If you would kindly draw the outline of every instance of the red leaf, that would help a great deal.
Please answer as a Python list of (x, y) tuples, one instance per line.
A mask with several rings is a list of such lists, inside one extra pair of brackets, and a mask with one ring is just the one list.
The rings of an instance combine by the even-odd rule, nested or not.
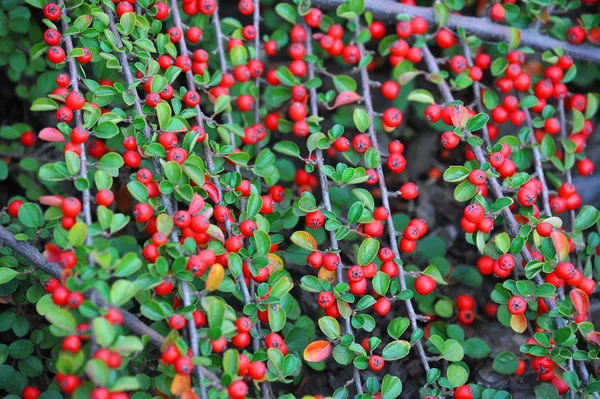
[(205, 191), (207, 191), (209, 198), (217, 205), (220, 201), (220, 197), (218, 191), (214, 185), (214, 184), (210, 183), (206, 183), (202, 186)]
[(199, 195), (196, 193), (194, 193), (193, 198), (188, 208), (188, 212), (192, 214), (194, 214), (198, 212), (204, 208), (205, 202), (203, 198)]
[(60, 256), (62, 252), (59, 247), (52, 243), (47, 243), (45, 246), (44, 256), (47, 261), (50, 262), (58, 262), (60, 258)]
[(41, 196), (39, 199), (39, 203), (43, 205), (49, 206), (53, 206), (57, 207), (60, 206), (64, 198), (58, 195), (53, 195), (51, 196)]
[(600, 332), (595, 331), (591, 331), (593, 332), (589, 332), (586, 336), (586, 339), (592, 344), (597, 347), (600, 347)]
[(318, 41), (324, 36), (325, 36), (325, 34), (318, 32), (319, 33), (315, 33), (311, 36), (313, 36), (313, 40)]
[(38, 137), (42, 140), (50, 142), (66, 142), (65, 138), (61, 132), (54, 128), (44, 128), (38, 133)]
[(311, 343), (305, 348), (304, 353), (304, 360), (312, 362), (319, 362), (324, 360), (328, 358), (332, 351), (331, 344), (327, 341), (323, 340), (319, 340)]
[(576, 288), (577, 289), (572, 289), (569, 295), (573, 304), (577, 314), (587, 314), (589, 307), (590, 303), (588, 295), (584, 291), (580, 289)]
[(340, 93), (336, 98), (335, 102), (332, 108), (336, 108), (340, 106), (352, 103), (358, 101), (361, 97), (358, 93), (350, 91), (347, 91)]

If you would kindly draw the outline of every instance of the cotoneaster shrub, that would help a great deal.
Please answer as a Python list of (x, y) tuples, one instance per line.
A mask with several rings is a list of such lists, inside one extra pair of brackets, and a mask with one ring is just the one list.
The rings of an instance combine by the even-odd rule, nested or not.
[[(528, 386), (531, 397), (597, 397), (600, 390), (597, 366), (600, 337), (591, 319), (590, 304), (595, 302), (600, 245), (598, 208), (584, 203), (574, 175), (590, 176), (595, 164), (585, 153), (586, 143), (592, 143), (599, 98), (597, 94), (600, 32), (596, 1), (467, 2), (446, 0), (427, 4), (386, 0), (242, 1), (189, 0), (85, 1), (6, 0), (0, 6), (0, 63), (18, 98), (29, 103), (39, 127), (6, 119), (0, 131), (0, 179), (8, 182), (0, 222), (0, 291), (3, 307), (0, 317), (0, 388), (7, 398), (50, 399), (66, 397), (99, 399), (294, 397), (298, 394), (334, 398), (512, 398), (502, 387), (481, 382), (474, 366), (488, 357), (495, 373), (518, 378), (531, 368), (540, 382)], [(462, 212), (454, 223), (478, 257), (456, 258), (427, 217), (420, 217), (419, 182), (453, 190), (453, 197), (439, 212), (451, 220), (457, 202)], [(478, 326), (498, 320), (522, 344), (518, 350), (492, 346)], [(439, 135), (435, 162), (416, 143), (418, 136)], [(417, 178), (405, 172), (407, 160), (436, 165)], [(328, 374), (339, 375), (339, 385), (323, 392)]]

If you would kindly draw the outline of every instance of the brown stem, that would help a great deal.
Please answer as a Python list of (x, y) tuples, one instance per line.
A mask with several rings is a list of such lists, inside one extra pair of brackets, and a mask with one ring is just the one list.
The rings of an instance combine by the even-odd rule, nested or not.
[[(390, 245), (396, 259), (401, 259), (397, 239), (398, 236), (393, 222), (391, 209), (389, 199), (389, 191), (386, 184), (385, 177), (381, 162), (376, 167), (383, 206), (389, 210), (389, 214), (387, 219), (387, 223)], [(373, 147), (376, 151), (381, 152), (379, 147), (378, 140), (374, 125), (374, 111), (371, 96), (369, 75), (366, 67), (361, 67), (360, 71), (364, 101), (370, 121), (368, 132)], [(412, 301), (409, 299), (404, 301), (413, 331), (418, 329), (417, 320), (417, 316), (413, 306)], [(424, 348), (421, 339), (415, 342), (424, 370), (429, 374), (430, 368)], [(399, 272), (398, 278), (402, 291), (407, 289), (404, 269), (402, 265), (398, 265)], [(360, 22), (358, 18), (355, 19), (356, 28), (355, 37), (359, 36), (361, 29)], [(366, 52), (363, 43), (358, 43), (362, 60)]]
[[(324, 164), (324, 159), (322, 150), (317, 148), (315, 152), (321, 190), (324, 204), (327, 211), (332, 212), (332, 208), (330, 198), (328, 178), (322, 171)], [(312, 115), (318, 117), (318, 113), (317, 92), (315, 88), (309, 89), (310, 97), (310, 107)], [(353, 380), (358, 394), (362, 396), (363, 390), (360, 373), (358, 367), (353, 367)], [(310, 27), (304, 25), (307, 34), (306, 47), (307, 55), (312, 55), (312, 33)], [(331, 230), (329, 234), (331, 249), (335, 251), (339, 250), (338, 242), (335, 231)], [(344, 270), (343, 265), (340, 260), (340, 266), (336, 268), (336, 278), (338, 283), (344, 282), (344, 278), (343, 274)], [(354, 335), (353, 330), (351, 325), (350, 318), (344, 318), (346, 334)], [(312, 80), (315, 76), (315, 67), (313, 63), (309, 61), (308, 66), (308, 78)]]
[[(600, 63), (600, 52), (597, 47), (586, 45), (575, 45), (541, 34), (535, 29), (519, 29), (521, 36), (521, 45), (528, 46), (540, 50), (547, 50), (557, 47), (561, 48), (572, 57), (594, 63)], [(510, 41), (510, 27), (496, 24), (487, 19), (465, 16), (451, 13), (445, 26), (451, 29), (462, 27), (467, 32), (475, 35), (482, 39), (497, 41)], [(421, 16), (431, 24), (437, 24), (435, 13), (433, 7), (423, 7), (411, 6), (387, 0), (367, 0), (365, 4), (365, 10), (370, 11), (374, 17), (382, 20), (395, 21), (398, 14), (405, 14), (411, 17)], [(344, 0), (312, 0), (313, 5), (320, 8), (334, 9), (345, 2)]]

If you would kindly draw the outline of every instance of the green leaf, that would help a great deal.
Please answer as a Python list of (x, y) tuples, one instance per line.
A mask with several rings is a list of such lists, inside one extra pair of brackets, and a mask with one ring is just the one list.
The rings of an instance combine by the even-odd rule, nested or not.
[(116, 266), (113, 274), (117, 277), (127, 277), (133, 274), (137, 271), (142, 267), (142, 261), (135, 252), (128, 252), (120, 259)]
[(110, 298), (113, 305), (118, 307), (123, 305), (131, 299), (137, 292), (138, 288), (136, 284), (127, 280), (120, 279), (116, 281), (112, 286), (110, 292)]
[(284, 3), (280, 3), (275, 6), (275, 12), (281, 17), (288, 22), (292, 24), (296, 24), (296, 12), (294, 8), (289, 4)]
[(489, 119), (488, 115), (484, 113), (480, 113), (470, 118), (467, 123), (466, 128), (468, 131), (473, 132), (482, 129), (487, 123)]
[(117, 332), (115, 328), (106, 318), (102, 317), (96, 317), (93, 321), (93, 325), (96, 339), (99, 345), (106, 347), (112, 345), (117, 335)]
[(510, 247), (510, 239), (509, 235), (505, 232), (504, 232), (497, 235), (494, 240), (496, 246), (500, 252), (504, 254), (507, 253)]
[[(169, 124), (171, 117), (171, 108), (169, 104), (165, 101), (161, 101), (156, 107), (156, 112), (159, 124), (160, 130), (165, 130)], [(157, 76), (155, 76), (153, 80), (154, 81)]]
[(65, 331), (70, 332), (74, 331), (77, 325), (75, 318), (71, 314), (70, 312), (65, 309), (57, 308), (52, 308), (45, 316), (47, 320), (52, 324), (60, 329)]
[(462, 360), (464, 356), (464, 351), (462, 345), (457, 341), (453, 339), (450, 339), (445, 342), (445, 344), (442, 356), (445, 359), (452, 362), (457, 362)]
[(364, 266), (372, 262), (376, 255), (379, 250), (380, 245), (379, 240), (372, 238), (367, 238), (362, 242), (357, 254), (357, 265)]
[(40, 227), (43, 222), (43, 216), (42, 212), (40, 208), (37, 204), (27, 202), (22, 204), (19, 208), (18, 213), (18, 218), (21, 223), (28, 227), (33, 228)]
[(87, 236), (88, 230), (87, 225), (82, 221), (78, 221), (80, 222), (75, 223), (69, 231), (68, 240), (70, 245), (74, 247), (80, 246), (84, 244)]
[(575, 221), (575, 230), (585, 230), (590, 228), (597, 223), (600, 216), (600, 211), (596, 208), (590, 205), (584, 205), (577, 217)]
[(496, 213), (501, 211), (503, 209), (513, 204), (514, 200), (511, 198), (505, 197), (497, 199), (493, 204), (492, 204), (490, 208), (492, 212)]
[(360, 108), (356, 108), (353, 113), (353, 120), (355, 125), (358, 129), (359, 131), (364, 132), (369, 128), (370, 124), (370, 120), (368, 115), (366, 111)]
[(477, 187), (471, 183), (467, 180), (468, 181), (464, 181), (455, 188), (454, 195), (455, 200), (459, 202), (464, 202), (469, 200), (474, 197), (477, 191)]
[(449, 15), (449, 11), (448, 6), (447, 6), (442, 2), (437, 2), (439, 3), (435, 3), (434, 8), (436, 19), (439, 28), (445, 26), (448, 20)]
[(513, 375), (517, 369), (518, 365), (518, 360), (516, 356), (513, 352), (502, 352), (495, 358), (492, 367), (495, 371), (501, 374), (506, 375)]
[(291, 156), (300, 158), (300, 152), (299, 148), (297, 144), (291, 141), (289, 141), (283, 140), (285, 141), (280, 141), (276, 143), (273, 147), (273, 150), (280, 153)]
[(338, 321), (334, 318), (329, 316), (325, 316), (318, 319), (318, 323), (321, 330), (329, 339), (333, 340), (339, 338), (340, 334), (340, 327)]
[(415, 89), (408, 95), (407, 100), (409, 101), (427, 104), (434, 104), (435, 102), (433, 95), (428, 91), (423, 89)]
[(357, 85), (356, 81), (352, 78), (348, 76), (344, 75), (338, 75), (333, 78), (333, 83), (336, 88), (339, 92), (355, 92), (357, 89)]
[(402, 358), (406, 356), (409, 352), (411, 347), (409, 342), (404, 340), (396, 340), (391, 342), (385, 346), (382, 352), (382, 356), (386, 361), (397, 360)]
[(0, 267), (0, 284), (3, 284), (8, 282), (15, 278), (19, 273), (16, 271), (12, 269), (4, 267)]
[(485, 90), (484, 94), (483, 95), (483, 102), (487, 109), (493, 109), (497, 107), (499, 102), (498, 96), (494, 90)]
[(381, 389), (381, 395), (383, 399), (394, 399), (398, 397), (402, 392), (403, 387), (400, 379), (396, 376), (392, 376), (388, 374), (383, 379)]
[(443, 175), (444, 180), (448, 182), (458, 182), (462, 181), (468, 177), (469, 171), (466, 167), (462, 166), (451, 166), (446, 169)]
[(468, 379), (468, 373), (465, 368), (460, 365), (456, 364), (451, 364), (447, 370), (447, 377), (450, 382), (454, 388), (462, 385), (466, 383)]

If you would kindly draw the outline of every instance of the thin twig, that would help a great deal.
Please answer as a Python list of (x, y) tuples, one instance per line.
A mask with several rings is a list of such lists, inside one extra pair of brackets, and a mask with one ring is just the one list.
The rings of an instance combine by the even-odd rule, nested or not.
[[(332, 212), (332, 207), (330, 197), (328, 179), (324, 172), (323, 174), (324, 160), (322, 149), (317, 148), (315, 152), (318, 169), (320, 185), (324, 204), (327, 211)], [(314, 87), (309, 89), (310, 97), (310, 109), (313, 116), (318, 117), (317, 91)], [(359, 369), (356, 367), (352, 367), (353, 371), (353, 379), (358, 395), (363, 395), (363, 390), (362, 383)], [(312, 56), (312, 33), (310, 28), (305, 24), (305, 28), (307, 32), (306, 51), (308, 56)], [(329, 231), (330, 246), (333, 251), (339, 251), (339, 246), (335, 230)], [(340, 259), (340, 265), (336, 269), (336, 278), (338, 283), (344, 282), (344, 277), (343, 275), (344, 269)], [(350, 318), (344, 318), (346, 334), (354, 335), (353, 330), (351, 325)], [(313, 63), (309, 61), (308, 66), (308, 78), (312, 80), (315, 76), (315, 67)]]
[[(600, 51), (595, 47), (583, 44), (576, 45), (541, 34), (536, 29), (526, 28), (519, 30), (521, 38), (520, 44), (540, 50), (549, 50), (556, 47), (562, 48), (568, 54), (575, 58), (600, 64)], [(490, 19), (466, 16), (450, 13), (445, 27), (452, 29), (461, 27), (467, 32), (475, 35), (482, 39), (497, 41), (510, 41), (510, 27), (493, 23)], [(400, 14), (405, 14), (411, 17), (421, 16), (431, 24), (437, 24), (435, 12), (433, 7), (425, 7), (411, 6), (388, 0), (367, 0), (365, 4), (365, 10), (371, 12), (374, 18), (387, 21), (397, 21), (396, 16)], [(326, 9), (334, 9), (345, 2), (345, 0), (312, 0), (313, 6)]]
[[(378, 176), (378, 182), (384, 207), (390, 210), (387, 220), (387, 226), (390, 239), (390, 246), (396, 259), (401, 259), (397, 241), (397, 233), (393, 222), (391, 209), (389, 199), (389, 191), (386, 184), (385, 177), (381, 163), (378, 163), (376, 169)], [(374, 125), (374, 112), (370, 89), (370, 81), (368, 71), (366, 67), (361, 67), (360, 71), (364, 101), (370, 121), (368, 132), (373, 148), (378, 152), (380, 152), (377, 136)], [(404, 301), (413, 331), (418, 329), (417, 320), (417, 316), (413, 306), (412, 301), (409, 299)], [(426, 374), (430, 372), (430, 368), (424, 348), (420, 338), (415, 343)], [(398, 278), (400, 284), (401, 290), (407, 290), (404, 267), (398, 264), (399, 273)], [(355, 22), (356, 26), (355, 37), (359, 35), (361, 30), (360, 21), (356, 17)], [(361, 59), (365, 56), (365, 49), (363, 43), (358, 43)]]
[[(560, 128), (561, 139), (566, 141), (567, 137), (566, 119), (565, 112), (564, 99), (560, 98), (558, 101), (559, 118), (561, 129)], [(570, 228), (572, 232), (574, 230), (575, 222), (575, 210), (570, 210), (569, 212)], [(568, 183), (572, 184), (572, 176), (570, 168), (566, 168), (565, 174), (566, 180)]]
[[(524, 107), (523, 110), (526, 116), (526, 124), (530, 131), (529, 138), (530, 143), (532, 147), (533, 156), (534, 160), (534, 164), (537, 178), (540, 182), (542, 187), (542, 201), (543, 209), (547, 216), (552, 216), (552, 213), (549, 202), (549, 196), (548, 189), (544, 173), (541, 159), (541, 155), (539, 149), (537, 145), (538, 144), (535, 135), (531, 116), (529, 109)], [(519, 94), (519, 99), (523, 98)]]
[[(85, 223), (89, 227), (92, 223), (90, 197), (90, 191), (88, 187), (82, 191), (82, 205)], [(67, 61), (72, 89), (73, 92), (80, 93), (76, 61), (73, 57), (68, 57)], [(87, 169), (87, 156), (85, 143), (80, 143), (80, 177), (87, 180), (88, 176)], [(64, 35), (64, 38), (67, 55), (74, 49), (71, 35)], [(81, 128), (83, 124), (83, 119), (81, 110), (75, 110), (75, 118), (76, 126)], [(88, 247), (92, 245), (92, 236), (86, 233), (85, 243)], [(64, 33), (68, 28), (68, 24), (64, 18), (61, 18), (61, 26)], [(93, 258), (91, 253), (88, 253), (88, 263), (91, 267), (93, 264)], [(59, 0), (58, 3), (61, 8), (65, 9), (64, 0)]]
[[(473, 80), (473, 92), (476, 106), (478, 113), (485, 113), (481, 97), (481, 86), (478, 81)], [(466, 40), (462, 41), (463, 52), (466, 59), (469, 67), (473, 67), (473, 61), (471, 52), (468, 44)], [(488, 147), (492, 147), (491, 141), (489, 135), (487, 124), (485, 124), (482, 129), (484, 142)]]

